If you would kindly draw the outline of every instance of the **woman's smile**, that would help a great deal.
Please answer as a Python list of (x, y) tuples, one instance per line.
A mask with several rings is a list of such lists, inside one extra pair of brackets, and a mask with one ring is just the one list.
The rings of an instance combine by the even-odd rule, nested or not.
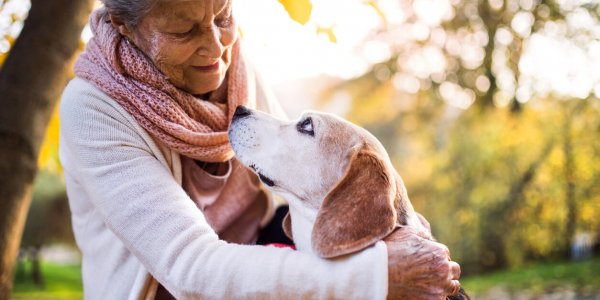
[(218, 71), (219, 69), (220, 64), (219, 61), (217, 61), (213, 63), (208, 65), (196, 66), (192, 66), (193, 69), (200, 72), (207, 73), (214, 73)]
[(174, 0), (158, 0), (136, 28), (123, 29), (122, 34), (128, 35), (131, 40), (146, 54), (163, 74), (167, 76), (173, 85), (193, 95), (206, 94), (219, 88), (231, 63), (231, 49), (237, 39), (237, 25), (232, 15), (231, 2), (222, 0), (204, 1)]

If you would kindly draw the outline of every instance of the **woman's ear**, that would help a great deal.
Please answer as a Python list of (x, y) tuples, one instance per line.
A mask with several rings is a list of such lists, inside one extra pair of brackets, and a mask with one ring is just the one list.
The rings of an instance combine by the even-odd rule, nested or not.
[(121, 35), (125, 37), (131, 41), (133, 41), (132, 31), (126, 23), (118, 17), (110, 13), (108, 13), (108, 17), (112, 25)]
[(394, 202), (397, 193), (394, 173), (390, 171), (379, 155), (373, 151), (366, 150), (363, 145), (360, 149), (356, 149), (351, 155), (345, 175), (329, 193), (325, 198), (318, 213), (313, 229), (311, 239), (313, 250), (321, 257), (330, 258), (351, 253), (362, 249), (380, 240), (392, 232), (396, 225), (397, 213), (394, 207)]

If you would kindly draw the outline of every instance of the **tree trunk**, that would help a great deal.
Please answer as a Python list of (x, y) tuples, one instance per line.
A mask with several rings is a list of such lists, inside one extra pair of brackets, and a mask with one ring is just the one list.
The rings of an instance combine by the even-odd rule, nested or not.
[(477, 104), (482, 111), (489, 109), (494, 107), (494, 103), (493, 98), (497, 88), (496, 78), (492, 70), (493, 60), (493, 53), (495, 49), (495, 38), (500, 20), (500, 12), (493, 12), (488, 1), (479, 1), (478, 10), (480, 16), (483, 21), (487, 31), (488, 38), (488, 42), (485, 48), (485, 54), (483, 62), (483, 66), (485, 71), (485, 75), (491, 84), (485, 94)]
[[(500, 269), (506, 267), (507, 260), (505, 248), (505, 236), (515, 228), (515, 224), (511, 217), (521, 204), (526, 190), (534, 179), (539, 169), (550, 154), (554, 146), (555, 140), (549, 140), (546, 144), (537, 158), (533, 161), (519, 178), (512, 184), (508, 194), (506, 200), (485, 212), (486, 215), (482, 218), (481, 229), (482, 235), (480, 247), (480, 252), (488, 255), (481, 257), (480, 265), (487, 271)], [(491, 222), (488, 220), (503, 220), (499, 223)]]
[(35, 247), (30, 247), (28, 257), (29, 255), (29, 260), (31, 264), (31, 270), (32, 280), (33, 284), (39, 287), (42, 287), (44, 283), (43, 277), (41, 269), (40, 256), (40, 247), (35, 246)]
[(10, 52), (0, 72), (0, 158), (0, 299), (9, 299), (12, 285), (12, 272), (31, 196), (32, 183), (36, 174), (38, 153), (54, 106), (68, 78), (74, 55), (80, 43), (80, 35), (95, 1), (89, 0), (80, 1), (62, 0), (32, 0), (31, 9), (22, 31)]

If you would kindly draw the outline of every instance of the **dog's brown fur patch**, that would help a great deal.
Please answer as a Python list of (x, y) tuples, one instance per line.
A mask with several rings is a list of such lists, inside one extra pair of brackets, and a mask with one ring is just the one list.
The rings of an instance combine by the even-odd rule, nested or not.
[(394, 230), (397, 220), (395, 204), (397, 194), (395, 178), (378, 154), (364, 146), (353, 151), (345, 176), (327, 195), (318, 213), (313, 229), (311, 239), (313, 249), (320, 257), (329, 258), (347, 254), (360, 250), (382, 239)]

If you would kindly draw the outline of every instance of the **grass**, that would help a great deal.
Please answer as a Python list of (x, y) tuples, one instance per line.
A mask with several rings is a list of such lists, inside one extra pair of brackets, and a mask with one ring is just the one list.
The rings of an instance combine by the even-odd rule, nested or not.
[[(492, 288), (500, 286), (510, 291), (517, 291), (526, 290), (535, 294), (542, 294), (561, 287), (569, 287), (576, 291), (583, 291), (587, 294), (592, 293), (600, 296), (600, 256), (593, 259), (579, 262), (539, 263), (512, 270), (501, 271), (489, 274), (462, 278), (461, 283), (470, 294), (481, 295)], [(43, 287), (35, 286), (31, 281), (30, 271), (22, 265), (17, 268), (13, 292), (13, 299), (67, 300), (83, 298), (80, 266), (66, 266), (43, 262), (42, 267), (45, 283)]]
[(476, 294), (482, 294), (494, 287), (500, 286), (511, 292), (526, 290), (535, 294), (541, 294), (553, 291), (558, 288), (562, 288), (567, 287), (573, 289), (575, 292), (592, 293), (600, 296), (600, 257), (596, 257), (592, 259), (578, 262), (538, 263), (511, 270), (506, 270), (488, 274), (471, 277), (466, 277), (461, 280), (461, 284), (466, 290)]
[(80, 269), (80, 265), (59, 265), (46, 262), (42, 262), (42, 271), (44, 280), (44, 284), (42, 287), (34, 285), (31, 278), (31, 272), (29, 268), (25, 268), (25, 265), (19, 265), (15, 273), (14, 280), (13, 293), (12, 298), (22, 300), (26, 299), (53, 300), (62, 300), (83, 299), (82, 283)]

